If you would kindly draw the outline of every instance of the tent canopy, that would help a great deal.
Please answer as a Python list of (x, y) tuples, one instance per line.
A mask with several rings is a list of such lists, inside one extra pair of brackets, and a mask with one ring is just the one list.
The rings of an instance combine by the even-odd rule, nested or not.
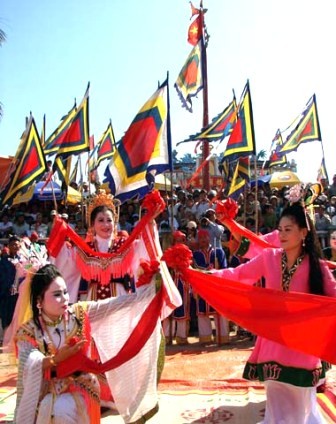
[(279, 171), (272, 174), (271, 173), (271, 178), (269, 183), (272, 188), (281, 188), (285, 186), (292, 186), (301, 182), (298, 176), (292, 171), (288, 170), (283, 170), (285, 171)]
[[(258, 177), (257, 182), (259, 188), (264, 184), (268, 183), (271, 188), (281, 188), (287, 186), (292, 186), (301, 182), (299, 178), (293, 171), (288, 170), (278, 171), (271, 174), (266, 175)], [(251, 187), (255, 187), (255, 180), (251, 180)]]
[(172, 187), (171, 181), (167, 176), (166, 174), (159, 174), (155, 176), (155, 181), (154, 188), (158, 190), (165, 191), (171, 191), (171, 185)]

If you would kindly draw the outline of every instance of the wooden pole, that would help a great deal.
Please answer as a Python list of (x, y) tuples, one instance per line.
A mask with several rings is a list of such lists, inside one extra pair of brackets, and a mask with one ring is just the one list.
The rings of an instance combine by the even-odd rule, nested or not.
[(254, 155), (254, 162), (255, 180), (255, 233), (258, 234), (258, 228), (259, 224), (258, 219), (259, 214), (258, 201), (258, 185), (257, 166), (257, 157), (258, 156)]
[[(207, 59), (205, 43), (204, 38), (204, 13), (202, 1), (200, 7), (200, 11), (202, 26), (202, 37), (203, 41), (202, 50), (202, 64), (203, 86), (203, 128), (209, 125), (209, 121), (208, 98), (208, 91), (207, 68)], [(202, 140), (202, 161), (205, 162), (202, 175), (203, 177), (203, 186), (205, 190), (210, 191), (210, 182), (209, 161), (205, 160), (208, 158), (210, 151), (209, 142), (206, 140)]]

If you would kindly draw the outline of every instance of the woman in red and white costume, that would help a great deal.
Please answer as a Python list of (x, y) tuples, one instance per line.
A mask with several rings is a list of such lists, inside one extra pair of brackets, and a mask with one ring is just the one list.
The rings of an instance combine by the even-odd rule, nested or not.
[[(48, 242), (48, 249), (50, 256), (50, 261), (54, 263), (61, 272), (67, 284), (70, 297), (70, 303), (74, 303), (78, 300), (79, 285), (82, 277), (88, 282), (88, 295), (86, 300), (99, 300), (131, 293), (132, 289), (130, 283), (137, 275), (141, 261), (160, 261), (162, 253), (157, 230), (154, 218), (160, 213), (165, 206), (163, 200), (157, 191), (150, 192), (142, 201), (142, 209), (147, 211), (132, 232), (128, 238), (118, 236), (116, 229), (117, 213), (115, 201), (112, 196), (102, 191), (92, 198), (88, 206), (89, 230), (87, 240), (83, 240), (62, 220), (57, 218)], [(102, 378), (101, 383), (101, 397), (105, 406), (112, 406), (110, 394), (106, 382)], [(162, 279), (168, 282), (171, 278), (167, 268), (164, 263), (160, 268)]]

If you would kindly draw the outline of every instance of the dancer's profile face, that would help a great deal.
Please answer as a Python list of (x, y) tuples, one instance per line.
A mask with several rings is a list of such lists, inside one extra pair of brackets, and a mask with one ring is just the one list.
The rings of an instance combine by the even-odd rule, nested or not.
[(41, 302), (42, 310), (48, 317), (52, 319), (56, 319), (60, 316), (64, 314), (68, 307), (69, 299), (69, 295), (67, 289), (66, 283), (62, 277), (56, 277), (51, 283), (45, 293)]
[(114, 221), (112, 212), (109, 210), (105, 210), (107, 211), (99, 212), (97, 215), (93, 223), (93, 227), (95, 234), (104, 239), (107, 239), (112, 237), (114, 232)]

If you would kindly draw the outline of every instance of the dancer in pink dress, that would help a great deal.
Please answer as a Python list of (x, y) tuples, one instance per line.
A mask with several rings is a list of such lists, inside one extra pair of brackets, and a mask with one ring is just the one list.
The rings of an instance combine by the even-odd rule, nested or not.
[[(282, 211), (278, 229), (280, 248), (264, 248), (260, 254), (249, 261), (237, 267), (212, 272), (217, 276), (252, 285), (263, 276), (266, 288), (281, 291), (307, 293), (336, 297), (336, 282), (327, 266), (321, 259), (321, 252), (316, 235), (313, 224), (301, 203), (295, 202)], [(323, 382), (328, 365), (317, 357), (297, 351), (262, 337), (258, 337), (253, 351), (245, 367), (243, 376), (247, 379), (264, 381), (267, 399), (264, 424), (292, 423), (301, 424), (323, 423), (324, 421), (318, 409), (316, 393), (316, 387)]]

